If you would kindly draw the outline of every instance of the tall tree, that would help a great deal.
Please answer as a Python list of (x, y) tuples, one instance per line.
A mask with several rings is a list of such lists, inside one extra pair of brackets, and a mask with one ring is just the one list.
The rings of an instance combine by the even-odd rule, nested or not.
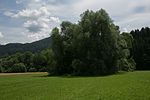
[(119, 47), (120, 51), (119, 49), (120, 52), (119, 53), (120, 57), (118, 61), (119, 61), (119, 69), (127, 71), (134, 71), (135, 69), (136, 64), (134, 60), (133, 59), (132, 55), (130, 54), (131, 50), (133, 47), (133, 38), (131, 34), (123, 32), (124, 33), (120, 34), (119, 45), (120, 49)]
[[(51, 64), (54, 66), (55, 65), (54, 69), (56, 73), (55, 74), (66, 74), (85, 75), (94, 75), (107, 74), (111, 74), (115, 73), (119, 71), (119, 64), (124, 63), (118, 60), (122, 57), (126, 60), (130, 55), (128, 48), (129, 49), (131, 48), (129, 43), (133, 41), (127, 39), (131, 39), (127, 36), (129, 35), (124, 35), (120, 36), (120, 34), (119, 27), (115, 25), (105, 10), (101, 9), (101, 10), (95, 12), (87, 10), (82, 14), (81, 15), (81, 19), (78, 24), (74, 24), (70, 22), (62, 22), (60, 32), (58, 28), (54, 28), (52, 32), (52, 38), (53, 42), (52, 47), (54, 54), (55, 63)], [(125, 53), (123, 56), (120, 56), (121, 50), (122, 52), (125, 44), (126, 48)], [(121, 48), (120, 42), (121, 36), (123, 39), (123, 45)], [(49, 73), (52, 73), (52, 69), (51, 72)], [(128, 63), (130, 63), (129, 60)]]
[(150, 28), (146, 27), (144, 28), (143, 28), (140, 30), (138, 29), (130, 32), (130, 33), (133, 37), (134, 39), (132, 53), (134, 59), (137, 64), (137, 70), (150, 70), (150, 51), (149, 53), (150, 49)]

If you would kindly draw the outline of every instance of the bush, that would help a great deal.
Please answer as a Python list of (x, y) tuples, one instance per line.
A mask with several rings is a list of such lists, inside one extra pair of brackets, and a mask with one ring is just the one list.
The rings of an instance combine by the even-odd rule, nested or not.
[(14, 64), (9, 71), (12, 72), (16, 73), (21, 72), (26, 72), (27, 71), (25, 65), (22, 63), (16, 63), (18, 64)]

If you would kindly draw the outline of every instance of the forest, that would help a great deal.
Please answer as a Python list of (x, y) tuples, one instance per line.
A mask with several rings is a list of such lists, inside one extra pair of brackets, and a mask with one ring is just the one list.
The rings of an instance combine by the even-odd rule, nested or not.
[[(28, 46), (34, 49), (30, 50), (26, 50), (22, 47), (22, 51), (18, 51), (12, 52), (11, 50), (15, 49), (15, 46), (9, 48), (11, 53), (4, 56), (1, 56), (0, 61), (0, 72), (6, 73), (15, 72), (47, 72), (51, 75), (79, 75), (83, 76), (96, 75), (106, 75), (118, 73), (120, 71), (148, 70), (150, 70), (150, 28), (146, 27), (139, 29), (134, 30), (129, 33), (125, 32), (120, 32), (119, 26), (115, 25), (113, 21), (108, 14), (104, 9), (99, 9), (101, 10), (95, 12), (91, 10), (88, 10), (81, 14), (81, 19), (76, 24), (71, 22), (67, 21), (62, 22), (60, 26), (62, 28), (54, 28), (51, 33), (48, 43), (47, 44), (51, 45), (49, 49), (47, 45), (39, 50), (35, 48), (39, 46), (46, 44), (45, 43), (36, 45), (37, 46), (32, 45)], [(3, 48), (1, 47), (3, 51), (8, 50)]]

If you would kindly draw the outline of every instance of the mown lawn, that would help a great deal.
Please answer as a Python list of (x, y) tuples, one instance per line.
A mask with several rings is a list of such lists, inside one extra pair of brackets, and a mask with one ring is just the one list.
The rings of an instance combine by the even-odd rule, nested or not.
[(102, 77), (46, 77), (46, 74), (40, 73), (42, 74), (21, 75), (4, 76), (0, 76), (0, 100), (150, 100), (150, 71), (143, 71), (139, 72), (134, 72), (115, 75)]

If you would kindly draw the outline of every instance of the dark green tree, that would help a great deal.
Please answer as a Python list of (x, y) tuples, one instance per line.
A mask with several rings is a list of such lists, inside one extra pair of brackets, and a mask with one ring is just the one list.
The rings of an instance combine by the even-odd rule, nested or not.
[(120, 51), (119, 53), (120, 57), (118, 61), (119, 61), (119, 65), (118, 65), (120, 70), (130, 71), (134, 71), (135, 69), (136, 64), (134, 60), (133, 59), (133, 58), (130, 53), (131, 48), (132, 50), (133, 44), (132, 46), (133, 42), (133, 38), (131, 34), (127, 33), (123, 32), (125, 33), (120, 34), (120, 37), (119, 42), (120, 40), (119, 45), (119, 50), (120, 48), (119, 52)]
[(35, 54), (33, 58), (33, 65), (35, 69), (36, 67), (37, 71), (39, 71), (41, 70), (42, 71), (46, 68), (47, 64), (47, 61), (45, 56), (39, 53), (40, 54)]
[[(101, 10), (95, 12), (87, 10), (82, 14), (81, 15), (81, 19), (78, 24), (74, 24), (70, 22), (62, 22), (60, 32), (58, 28), (54, 28), (52, 32), (52, 41), (53, 39), (52, 49), (54, 53), (54, 59), (55, 59), (52, 64), (55, 65), (55, 73), (58, 75), (66, 74), (83, 75), (93, 75), (110, 74), (117, 73), (120, 69), (119, 70), (119, 65), (123, 64), (123, 61), (119, 61), (120, 57), (122, 60), (124, 56), (125, 60), (126, 59), (130, 56), (130, 52), (131, 51), (127, 50), (131, 48), (130, 43), (133, 41), (127, 39), (131, 39), (127, 36), (129, 35), (122, 36), (124, 35), (120, 36), (120, 34), (119, 27), (115, 25), (105, 10), (101, 9)], [(132, 62), (132, 58), (128, 63)], [(123, 42), (122, 47), (120, 42)], [(123, 41), (120, 41), (122, 37)], [(122, 54), (122, 56), (119, 55)]]
[(150, 28), (146, 27), (144, 28), (143, 28), (140, 30), (138, 29), (130, 32), (131, 35), (133, 36), (134, 40), (133, 44), (132, 53), (134, 59), (137, 65), (136, 66), (137, 70), (150, 70), (150, 51), (149, 53), (150, 49)]
[(33, 60), (33, 56), (32, 52), (28, 52), (30, 51), (23, 53), (23, 55), (19, 56), (18, 56), (21, 63), (24, 63), (27, 69), (27, 71), (30, 69), (33, 63), (32, 64)]

